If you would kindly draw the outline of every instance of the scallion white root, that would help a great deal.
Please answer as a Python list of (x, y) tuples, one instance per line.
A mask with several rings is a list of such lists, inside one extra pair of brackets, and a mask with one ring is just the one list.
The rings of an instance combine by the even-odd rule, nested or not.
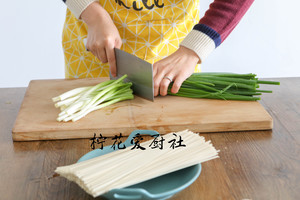
[(124, 80), (127, 76), (126, 74), (120, 78), (116, 80), (109, 80), (98, 84), (94, 86), (82, 87), (73, 89), (51, 99), (55, 102), (55, 107), (60, 108), (61, 112), (58, 114), (57, 121), (65, 121), (63, 122), (72, 121), (77, 121), (91, 112), (118, 102), (134, 98), (131, 87), (132, 83), (131, 82), (125, 83)]
[(52, 99), (54, 102), (59, 101), (61, 101), (73, 96), (74, 96), (84, 91), (90, 87), (79, 87), (81, 88), (76, 88), (72, 90), (66, 92), (56, 97), (52, 98)]

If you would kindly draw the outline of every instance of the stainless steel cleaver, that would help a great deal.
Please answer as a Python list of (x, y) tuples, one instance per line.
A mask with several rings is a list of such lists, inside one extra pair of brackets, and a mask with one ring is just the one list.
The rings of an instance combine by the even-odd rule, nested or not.
[(111, 73), (110, 76), (111, 79), (115, 79), (119, 78), (125, 74), (127, 74), (127, 79), (126, 77), (125, 81), (129, 81), (133, 83), (132, 89), (133, 89), (134, 94), (149, 100), (154, 101), (153, 75), (153, 65), (133, 55), (122, 50), (118, 49), (115, 48), (116, 61), (117, 73), (117, 77), (112, 77)]
[[(110, 72), (110, 79), (117, 79), (126, 74), (127, 74), (127, 78), (124, 80), (129, 82), (129, 81), (133, 83), (132, 89), (134, 94), (149, 100), (154, 101), (154, 97), (153, 76), (153, 65), (137, 57), (122, 50), (118, 49), (115, 48), (116, 61), (117, 73), (117, 77), (113, 77)], [(84, 46), (86, 46), (86, 38), (83, 39)]]

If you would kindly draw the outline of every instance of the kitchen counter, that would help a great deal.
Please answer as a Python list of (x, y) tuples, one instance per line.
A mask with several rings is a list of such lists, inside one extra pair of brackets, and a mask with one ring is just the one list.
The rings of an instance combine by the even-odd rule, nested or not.
[[(228, 199), (300, 199), (300, 78), (279, 78), (273, 79), (281, 82), (280, 86), (263, 85), (262, 89), (274, 90), (272, 94), (263, 94), (260, 102), (273, 118), (274, 122), (274, 130), (262, 131), (229, 132), (200, 134), (207, 140), (211, 140), (216, 149), (220, 149), (219, 158), (202, 164), (202, 172), (196, 181), (186, 189), (172, 197), (171, 200)], [(26, 88), (0, 88), (0, 95), (0, 195), (1, 199), (93, 199), (74, 183), (67, 181), (65, 178), (54, 176), (54, 170), (59, 166), (71, 164), (75, 162), (83, 155), (91, 150), (90, 146), (91, 142), (89, 139), (23, 142), (13, 142), (11, 132), (25, 93)]]

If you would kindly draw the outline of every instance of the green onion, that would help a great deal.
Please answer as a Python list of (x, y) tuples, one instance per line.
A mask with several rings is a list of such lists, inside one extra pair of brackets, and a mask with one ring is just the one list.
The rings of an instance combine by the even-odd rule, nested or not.
[(56, 97), (52, 98), (53, 102), (57, 102), (54, 106), (61, 109), (61, 111), (58, 115), (57, 121), (65, 121), (63, 122), (72, 121), (77, 121), (91, 112), (110, 105), (124, 100), (132, 99), (134, 98), (131, 87), (132, 83), (131, 82), (125, 83), (124, 80), (127, 76), (127, 74), (116, 80), (109, 80), (98, 84), (94, 86), (82, 87), (73, 89), (62, 94)]
[(176, 95), (170, 91), (173, 85), (172, 83), (169, 85), (168, 92), (169, 95), (179, 96), (193, 98), (202, 98), (215, 99), (232, 100), (255, 101), (260, 99), (259, 95), (263, 93), (273, 93), (269, 90), (258, 90), (260, 84), (267, 84), (278, 85), (281, 83), (274, 81), (270, 81), (260, 80), (256, 78), (256, 74), (249, 73), (249, 74), (222, 73), (222, 72), (205, 72), (201, 73), (195, 73), (191, 75), (188, 79), (183, 82), (181, 87)]

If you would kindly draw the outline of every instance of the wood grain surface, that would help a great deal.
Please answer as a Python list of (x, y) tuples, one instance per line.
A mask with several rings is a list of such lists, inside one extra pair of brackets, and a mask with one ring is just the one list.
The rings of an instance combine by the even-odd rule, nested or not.
[[(208, 133), (202, 134), (207, 140), (211, 140), (214, 146), (220, 150), (220, 158), (202, 164), (202, 172), (196, 181), (189, 187), (174, 196), (170, 200), (189, 200), (244, 199), (263, 200), (267, 199), (294, 200), (300, 199), (300, 94), (300, 78), (282, 78), (277, 80), (281, 82), (281, 86), (263, 86), (262, 89), (272, 89), (274, 94), (265, 94), (260, 102), (270, 114), (274, 121), (274, 130)], [(90, 139), (61, 140), (45, 141), (13, 142), (11, 132), (25, 92), (25, 88), (10, 88), (8, 89), (0, 89), (0, 193), (0, 199), (18, 200), (23, 199), (60, 199), (64, 200), (75, 199), (93, 199), (75, 184), (60, 177), (53, 177), (56, 167), (76, 162), (81, 156), (90, 151)]]
[(74, 88), (96, 84), (107, 79), (101, 78), (96, 79), (50, 80), (37, 80), (31, 81), (27, 90), (13, 129), (13, 138), (15, 141), (38, 140), (64, 139), (77, 138), (90, 138), (94, 132), (100, 132), (106, 136), (112, 136), (117, 132), (121, 132), (125, 135), (129, 135), (133, 130), (140, 129), (148, 129), (155, 130), (163, 134), (175, 131), (180, 131), (186, 129), (196, 132), (210, 132), (231, 131), (254, 130), (267, 130), (272, 128), (273, 122), (271, 117), (262, 106), (257, 102), (251, 101), (231, 101), (204, 99), (196, 99), (172, 96), (158, 97), (152, 102), (136, 96), (133, 100), (120, 102), (91, 113), (76, 122), (57, 122), (56, 119), (60, 111), (54, 105), (52, 98)]

